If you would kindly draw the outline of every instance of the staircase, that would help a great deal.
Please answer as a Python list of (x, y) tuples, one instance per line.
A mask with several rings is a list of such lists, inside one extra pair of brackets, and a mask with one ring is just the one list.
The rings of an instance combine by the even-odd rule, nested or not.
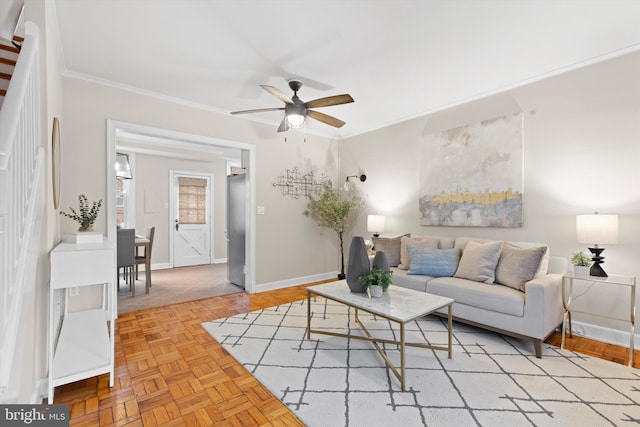
[[(19, 52), (18, 47), (5, 41), (0, 39), (0, 109), (5, 98), (11, 77), (15, 68)], [(20, 46), (24, 41), (24, 37), (14, 36), (14, 43)]]
[(15, 391), (11, 377), (24, 356), (19, 353), (24, 337), (34, 331), (26, 331), (23, 316), (23, 307), (35, 288), (40, 232), (45, 206), (44, 188), (45, 154), (42, 144), (40, 121), (40, 101), (38, 51), (38, 27), (28, 22), (25, 28), (25, 36), (20, 51), (11, 45), (0, 46), (0, 54), (2, 103), (0, 107), (0, 403), (13, 401)]

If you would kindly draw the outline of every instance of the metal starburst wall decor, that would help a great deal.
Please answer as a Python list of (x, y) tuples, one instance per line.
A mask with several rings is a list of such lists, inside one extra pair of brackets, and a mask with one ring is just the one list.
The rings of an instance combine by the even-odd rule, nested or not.
[(329, 180), (323, 175), (318, 181), (313, 171), (306, 173), (301, 173), (296, 166), (292, 169), (287, 169), (285, 174), (278, 176), (273, 184), (274, 187), (279, 187), (282, 195), (289, 196), (296, 199), (301, 197), (310, 198), (314, 194), (318, 194)]

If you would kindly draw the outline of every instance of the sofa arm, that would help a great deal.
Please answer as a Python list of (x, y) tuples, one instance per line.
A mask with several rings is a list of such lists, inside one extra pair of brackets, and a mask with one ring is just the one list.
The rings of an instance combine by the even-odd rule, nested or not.
[(524, 315), (530, 322), (532, 336), (543, 339), (561, 323), (564, 310), (562, 298), (562, 274), (545, 274), (547, 275), (531, 280), (525, 284), (525, 304)]

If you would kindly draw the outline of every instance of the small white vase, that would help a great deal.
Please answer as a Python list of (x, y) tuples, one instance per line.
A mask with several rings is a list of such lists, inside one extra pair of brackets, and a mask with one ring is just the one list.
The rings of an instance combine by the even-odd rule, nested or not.
[(574, 265), (573, 268), (574, 277), (587, 277), (591, 274), (589, 274), (590, 267), (588, 266), (578, 266)]
[(376, 285), (372, 285), (369, 287), (371, 296), (376, 298), (384, 296), (383, 295), (383, 288), (380, 286)]

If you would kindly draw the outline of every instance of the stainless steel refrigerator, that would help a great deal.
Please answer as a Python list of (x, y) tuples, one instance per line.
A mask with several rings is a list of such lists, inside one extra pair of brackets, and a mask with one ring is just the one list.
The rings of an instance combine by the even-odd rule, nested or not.
[(244, 289), (245, 285), (245, 246), (246, 224), (246, 191), (247, 187), (246, 178), (246, 174), (235, 174), (227, 176), (227, 251), (228, 281)]

